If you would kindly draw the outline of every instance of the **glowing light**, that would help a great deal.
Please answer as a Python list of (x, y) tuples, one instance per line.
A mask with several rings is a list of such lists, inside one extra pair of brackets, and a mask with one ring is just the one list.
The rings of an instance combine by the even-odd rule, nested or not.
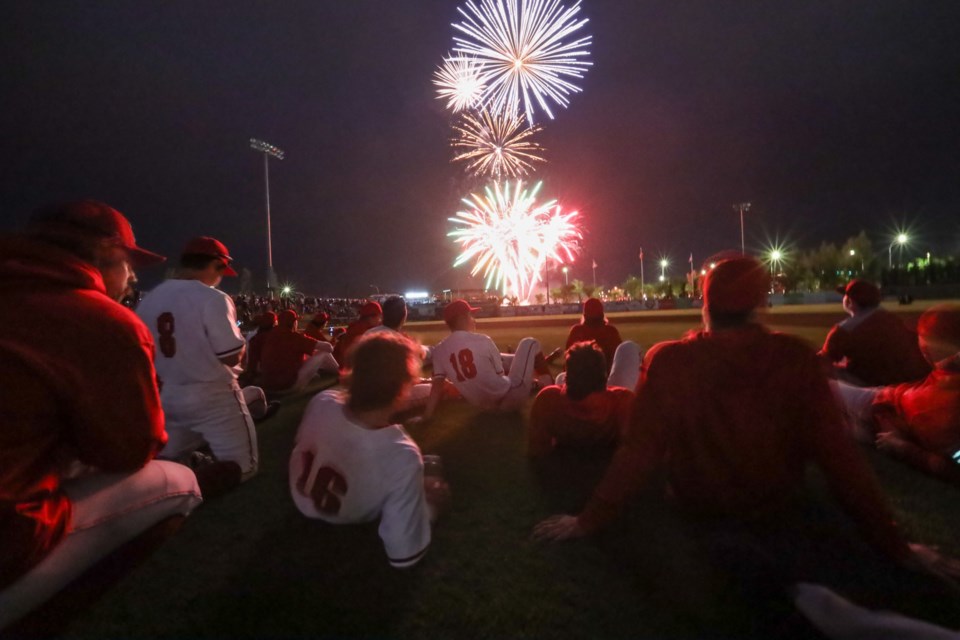
[(478, 105), (485, 86), (479, 75), (480, 69), (474, 58), (462, 56), (448, 56), (434, 74), (434, 83), (437, 87), (438, 98), (447, 100), (446, 106), (455, 113)]
[(478, 176), (488, 176), (497, 179), (504, 177), (519, 177), (533, 170), (532, 162), (545, 162), (538, 154), (542, 150), (539, 144), (531, 140), (531, 136), (540, 130), (540, 126), (526, 127), (523, 116), (509, 115), (492, 115), (485, 110), (478, 114), (467, 113), (462, 116), (460, 123), (453, 127), (457, 137), (453, 139), (451, 146), (465, 150), (452, 159), (467, 162), (467, 170)]
[(465, 6), (457, 9), (466, 20), (453, 25), (464, 37), (454, 36), (454, 51), (475, 58), (480, 68), (480, 77), (484, 84), (483, 104), (496, 113), (525, 114), (531, 124), (535, 107), (543, 110), (552, 120), (553, 114), (547, 101), (566, 107), (569, 103), (568, 95), (582, 90), (570, 80), (580, 79), (592, 64), (588, 60), (591, 35), (567, 41), (569, 37), (583, 27), (589, 20), (576, 18), (581, 8), (579, 0), (567, 9), (559, 0), (468, 0)]
[(534, 285), (539, 281), (547, 260), (569, 263), (580, 250), (579, 241), (583, 238), (577, 220), (579, 215), (576, 211), (564, 213), (555, 200), (537, 204), (536, 198), (542, 183), (538, 183), (531, 189), (524, 189), (522, 181), (518, 180), (513, 184), (495, 182), (486, 188), (484, 194), (473, 194), (461, 201), (467, 207), (448, 220), (459, 226), (448, 233), (463, 250), (454, 263), (455, 267), (473, 261), (471, 276), (482, 272), (488, 289), (496, 289), (509, 296), (516, 297), (523, 303), (530, 301)]
[(431, 297), (429, 293), (425, 291), (409, 291), (404, 294), (404, 298), (407, 300), (421, 300), (428, 299)]

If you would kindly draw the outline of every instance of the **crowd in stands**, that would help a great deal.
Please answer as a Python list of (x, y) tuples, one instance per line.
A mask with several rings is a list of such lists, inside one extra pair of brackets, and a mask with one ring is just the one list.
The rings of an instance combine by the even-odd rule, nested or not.
[[(607, 532), (641, 493), (654, 489), (694, 530), (706, 575), (722, 574), (758, 616), (742, 624), (781, 624), (767, 615), (794, 601), (816, 625), (819, 620), (802, 605), (805, 582), (831, 585), (826, 552), (807, 543), (821, 535), (807, 519), (806, 469), (815, 466), (873, 558), (877, 574), (894, 575), (903, 588), (878, 600), (884, 607), (912, 612), (901, 596), (956, 598), (957, 562), (921, 545), (908, 543), (860, 446), (873, 447), (947, 482), (960, 482), (960, 305), (940, 305), (923, 313), (915, 333), (882, 307), (876, 286), (857, 279), (842, 289), (846, 319), (831, 330), (819, 354), (799, 338), (767, 330), (757, 319), (770, 287), (767, 269), (754, 258), (720, 259), (704, 278), (703, 330), (647, 348), (621, 338), (598, 300), (589, 299), (564, 348), (544, 357), (538, 338), (526, 337), (508, 354), (477, 329), (474, 306), (455, 299), (441, 313), (450, 333), (436, 345), (421, 345), (404, 333), (407, 306), (400, 296), (376, 301), (229, 296), (217, 288), (223, 278), (237, 275), (226, 245), (211, 236), (189, 239), (180, 254), (177, 274), (143, 297), (135, 313), (119, 304), (136, 282), (135, 270), (165, 260), (137, 245), (128, 219), (104, 203), (83, 200), (37, 210), (24, 231), (1, 239), (0, 287), (8, 301), (0, 350), (2, 424), (0, 434), (0, 630), (25, 616), (102, 558), (129, 544), (154, 544), (202, 503), (249, 480), (260, 472), (256, 423), (274, 415), (286, 395), (306, 389), (318, 374), (336, 377), (341, 384), (312, 398), (300, 422), (288, 464), (291, 499), (302, 515), (336, 524), (377, 521), (385, 554), (392, 567), (410, 567), (423, 559), (450, 492), (442, 478), (425, 475), (421, 449), (402, 427), (403, 420), (430, 424), (443, 402), (466, 402), (484, 411), (511, 412), (529, 408), (528, 455), (540, 460), (565, 451), (607, 450), (609, 467), (579, 514), (556, 514), (533, 526), (535, 539), (557, 541)], [(880, 635), (866, 613), (855, 628), (864, 638)], [(326, 330), (333, 318), (352, 320), (338, 336)], [(564, 372), (555, 381), (548, 364), (563, 355)], [(70, 312), (69, 329), (50, 308)], [(815, 548), (809, 553), (783, 554), (783, 548)]]

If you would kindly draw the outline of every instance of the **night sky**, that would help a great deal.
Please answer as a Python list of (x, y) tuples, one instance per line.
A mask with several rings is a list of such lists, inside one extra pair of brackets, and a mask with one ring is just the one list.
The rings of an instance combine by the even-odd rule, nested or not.
[[(213, 234), (227, 244), (238, 264), (265, 278), (266, 250), (262, 156), (247, 148), (252, 136), (284, 148), (287, 159), (271, 163), (274, 263), (279, 275), (308, 293), (363, 296), (372, 292), (471, 287), (466, 268), (452, 269), (455, 252), (447, 221), (474, 184), (449, 159), (450, 116), (435, 96), (431, 75), (452, 46), (452, 22), (460, 20), (455, 0), (161, 1), (5, 1), (0, 36), (0, 127), (4, 160), (0, 166), (3, 230), (19, 228), (31, 210), (48, 201), (88, 197), (104, 200), (128, 214), (141, 245), (175, 257), (188, 237)], [(537, 174), (543, 194), (583, 213), (587, 232), (583, 253), (570, 274), (589, 282), (591, 258), (597, 260), (597, 281), (613, 284), (639, 272), (638, 249), (644, 247), (648, 275), (660, 253), (670, 255), (679, 272), (688, 259), (740, 246), (739, 220), (731, 204), (752, 201), (746, 224), (748, 250), (778, 236), (802, 248), (867, 231), (883, 251), (894, 224), (911, 224), (918, 250), (960, 253), (960, 1), (903, 0), (735, 1), (724, 0), (583, 0), (594, 65), (568, 109), (558, 109), (540, 137), (549, 161)]]

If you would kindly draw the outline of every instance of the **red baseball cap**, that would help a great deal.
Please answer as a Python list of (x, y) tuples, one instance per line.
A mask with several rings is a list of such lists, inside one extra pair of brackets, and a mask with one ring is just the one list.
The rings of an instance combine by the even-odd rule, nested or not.
[(594, 298), (590, 298), (584, 303), (583, 314), (584, 318), (589, 319), (599, 319), (604, 317), (604, 310), (602, 302), (598, 299)]
[(91, 236), (108, 240), (113, 244), (126, 250), (131, 263), (137, 267), (147, 266), (165, 261), (165, 257), (137, 246), (131, 224), (121, 213), (102, 202), (91, 200), (85, 200), (46, 206), (34, 212), (28, 221), (28, 230), (63, 236)]
[(226, 276), (238, 276), (237, 272), (232, 268), (230, 264), (233, 260), (224, 244), (214, 238), (204, 236), (191, 239), (186, 245), (182, 253), (215, 257), (220, 258), (226, 268), (221, 272)]
[(294, 310), (290, 309), (282, 310), (278, 317), (278, 327), (291, 329), (296, 327), (298, 316)]
[(464, 299), (457, 299), (446, 306), (443, 311), (443, 317), (445, 322), (449, 324), (462, 315), (469, 314), (478, 311), (480, 307), (472, 307)]
[(362, 318), (371, 317), (383, 314), (381, 305), (375, 301), (369, 301), (362, 306), (359, 311), (359, 317)]
[(763, 305), (769, 290), (769, 280), (766, 267), (753, 257), (737, 257), (719, 262), (706, 275), (703, 287), (704, 295), (704, 304), (708, 311), (723, 313), (745, 313)]
[(879, 305), (881, 301), (881, 293), (879, 288), (873, 284), (867, 281), (859, 279), (855, 279), (850, 281), (847, 285), (837, 287), (836, 291), (848, 297), (861, 307), (873, 307)]
[(329, 314), (324, 311), (319, 311), (311, 318), (310, 324), (320, 326), (329, 321), (330, 317)]
[(259, 316), (256, 321), (259, 328), (271, 328), (277, 324), (277, 316), (274, 312), (270, 311), (266, 311)]

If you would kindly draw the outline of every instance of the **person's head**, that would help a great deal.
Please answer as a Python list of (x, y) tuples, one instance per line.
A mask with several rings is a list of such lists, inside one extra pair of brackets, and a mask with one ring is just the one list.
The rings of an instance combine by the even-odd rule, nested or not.
[(137, 246), (131, 225), (121, 213), (100, 201), (86, 200), (46, 206), (33, 212), (27, 224), (27, 235), (66, 251), (78, 259), (95, 267), (100, 271), (107, 296), (118, 302), (131, 293), (136, 280), (135, 269), (163, 262), (166, 258)]
[(765, 304), (769, 288), (769, 278), (765, 266), (753, 257), (739, 256), (718, 262), (705, 276), (703, 287), (704, 297), (703, 318), (708, 330), (712, 331), (741, 326), (752, 321), (757, 308)]
[(399, 296), (391, 296), (384, 301), (382, 307), (383, 316), (382, 321), (383, 325), (391, 329), (399, 331), (406, 320), (407, 316), (407, 308), (404, 299)]
[(359, 319), (370, 327), (376, 326), (382, 323), (383, 315), (383, 311), (381, 305), (375, 301), (368, 301), (361, 306), (359, 310)]
[(348, 361), (351, 370), (348, 383), (349, 395), (348, 406), (353, 412), (375, 411), (389, 408), (396, 409), (404, 402), (414, 381), (419, 376), (421, 363), (419, 355), (409, 340), (400, 335), (383, 332), (362, 336), (349, 352)]
[(567, 374), (565, 383), (567, 396), (572, 400), (580, 400), (597, 391), (602, 391), (606, 388), (607, 376), (606, 359), (602, 350), (594, 340), (575, 343), (566, 351), (566, 370)]
[(932, 306), (922, 314), (918, 322), (917, 330), (920, 348), (927, 360), (933, 365), (957, 357), (960, 352), (960, 304), (952, 303), (946, 303)]
[(265, 332), (274, 328), (277, 324), (278, 319), (276, 314), (270, 311), (268, 311), (259, 315), (256, 320), (258, 331)]
[(474, 318), (472, 314), (480, 309), (470, 306), (464, 299), (458, 299), (448, 304), (443, 311), (443, 318), (450, 331), (464, 330), (465, 331), (472, 331), (476, 326)]
[(181, 255), (180, 262), (181, 273), (183, 277), (200, 281), (209, 286), (216, 287), (221, 281), (224, 276), (236, 276), (237, 272), (230, 266), (233, 260), (224, 244), (211, 237), (203, 236), (191, 239), (186, 245)]
[(605, 323), (605, 318), (603, 304), (599, 299), (593, 298), (589, 298), (584, 304), (583, 310), (582, 323), (589, 325), (597, 325)]
[(323, 311), (319, 311), (310, 319), (310, 325), (319, 329), (324, 328), (328, 322), (330, 318), (329, 314)]
[(278, 319), (277, 323), (278, 329), (282, 329), (288, 331), (294, 331), (297, 326), (298, 316), (295, 310), (287, 309), (282, 311), (277, 317)]
[(871, 283), (860, 279), (854, 279), (845, 285), (837, 287), (837, 292), (845, 295), (842, 302), (844, 310), (851, 316), (859, 312), (875, 308), (881, 303), (881, 293), (878, 287)]

